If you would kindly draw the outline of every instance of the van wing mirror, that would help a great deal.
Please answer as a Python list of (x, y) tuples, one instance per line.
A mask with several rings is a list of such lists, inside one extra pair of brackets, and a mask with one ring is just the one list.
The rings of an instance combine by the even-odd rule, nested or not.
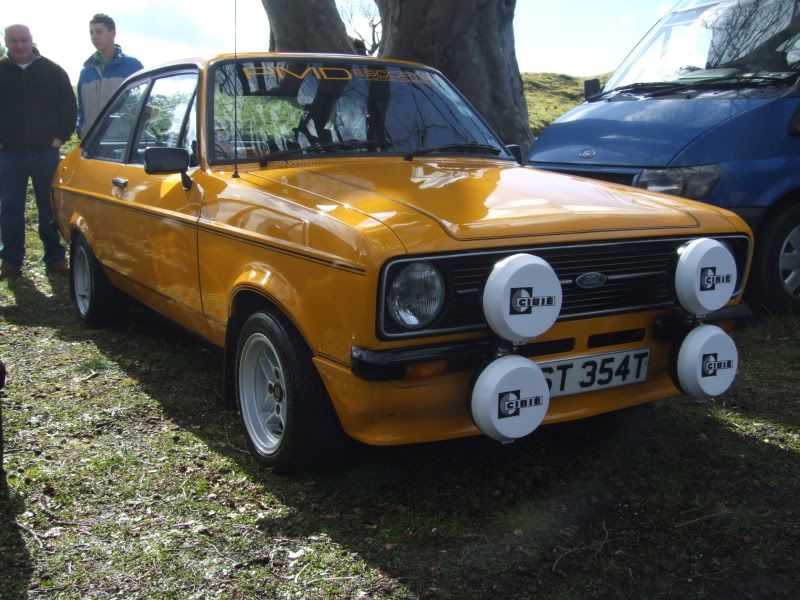
[(507, 144), (506, 149), (512, 154), (519, 164), (523, 165), (524, 163), (523, 155), (522, 150), (520, 145), (516, 144)]
[(584, 80), (584, 96), (588, 99), (600, 93), (601, 89), (600, 80), (597, 78), (591, 78), (593, 79)]
[(159, 147), (147, 147), (144, 152), (144, 168), (146, 173), (151, 174), (165, 174), (180, 173), (184, 189), (190, 190), (192, 186), (192, 182), (187, 173), (190, 163), (190, 154), (185, 148)]

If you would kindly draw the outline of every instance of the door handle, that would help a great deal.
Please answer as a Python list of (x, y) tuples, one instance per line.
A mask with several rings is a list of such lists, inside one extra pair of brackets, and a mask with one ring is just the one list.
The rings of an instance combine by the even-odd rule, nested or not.
[(112, 183), (115, 187), (123, 189), (127, 187), (128, 181), (129, 180), (122, 178), (116, 177), (112, 179)]

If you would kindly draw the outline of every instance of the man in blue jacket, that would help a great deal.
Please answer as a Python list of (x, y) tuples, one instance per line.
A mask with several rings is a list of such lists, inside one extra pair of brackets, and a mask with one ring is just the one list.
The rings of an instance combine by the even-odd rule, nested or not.
[(77, 88), (78, 92), (78, 113), (77, 128), (79, 137), (83, 137), (106, 103), (125, 79), (142, 68), (142, 64), (135, 58), (123, 54), (120, 46), (115, 43), (116, 30), (114, 21), (110, 16), (100, 13), (94, 15), (90, 22), (90, 38), (97, 51), (87, 59), (80, 74)]
[(25, 252), (25, 203), (29, 177), (32, 181), (38, 210), (38, 232), (44, 247), (44, 260), (48, 273), (61, 274), (68, 272), (64, 248), (54, 224), (50, 200), (51, 182), (59, 160), (59, 146), (69, 139), (74, 130), (76, 117), (76, 100), (67, 73), (55, 63), (41, 56), (33, 44), (31, 33), (26, 25), (9, 25), (4, 32), (8, 56), (0, 61), (0, 179), (0, 260), (0, 279), (14, 279), (20, 276)]

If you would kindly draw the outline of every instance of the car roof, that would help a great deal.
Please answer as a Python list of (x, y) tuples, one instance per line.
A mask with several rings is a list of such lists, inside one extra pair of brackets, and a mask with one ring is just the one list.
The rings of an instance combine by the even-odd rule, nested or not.
[(432, 69), (427, 65), (417, 62), (398, 59), (382, 58), (360, 55), (325, 53), (289, 53), (267, 52), (248, 52), (244, 53), (225, 53), (210, 57), (194, 57), (174, 60), (158, 64), (140, 71), (137, 75), (147, 72), (158, 71), (169, 67), (192, 66), (203, 69), (218, 61), (235, 59), (245, 61), (257, 59), (274, 60), (296, 59), (311, 60), (345, 60), (349, 62), (361, 62), (374, 64), (379, 63), (404, 65), (427, 69)]

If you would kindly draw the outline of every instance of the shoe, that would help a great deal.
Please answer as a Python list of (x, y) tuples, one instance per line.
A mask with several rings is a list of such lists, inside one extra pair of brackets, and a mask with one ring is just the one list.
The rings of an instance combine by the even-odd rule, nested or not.
[(46, 266), (46, 272), (49, 274), (65, 275), (69, 274), (70, 270), (68, 265), (66, 261), (62, 259), (54, 262)]
[(21, 272), (20, 267), (11, 264), (5, 263), (0, 268), (0, 279), (15, 279), (21, 276)]

